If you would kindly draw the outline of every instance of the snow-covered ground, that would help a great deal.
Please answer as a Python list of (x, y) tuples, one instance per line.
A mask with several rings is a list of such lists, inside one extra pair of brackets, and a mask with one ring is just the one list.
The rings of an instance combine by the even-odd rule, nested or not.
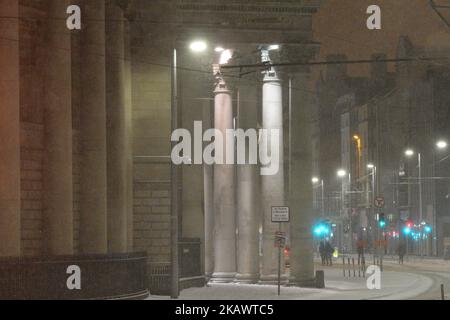
[[(342, 269), (338, 266), (332, 268), (319, 266), (318, 269), (323, 269), (325, 272), (326, 289), (317, 289), (290, 287), (281, 287), (281, 296), (277, 297), (277, 286), (267, 285), (227, 284), (211, 284), (204, 288), (193, 288), (182, 291), (179, 299), (184, 300), (274, 300), (278, 299), (285, 300), (348, 300), (371, 299), (412, 299), (430, 289), (433, 284), (432, 279), (424, 275), (407, 272), (388, 271), (382, 272), (381, 285), (381, 290), (374, 289), (372, 290), (367, 289), (366, 279), (357, 277), (353, 278), (344, 277)], [(149, 299), (168, 299), (168, 297), (150, 296)]]

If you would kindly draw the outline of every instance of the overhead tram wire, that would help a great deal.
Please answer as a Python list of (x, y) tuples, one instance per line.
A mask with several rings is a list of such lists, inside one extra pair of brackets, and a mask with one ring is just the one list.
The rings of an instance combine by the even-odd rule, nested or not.
[[(421, 57), (417, 58), (384, 59), (368, 60), (357, 60), (335, 61), (298, 62), (288, 63), (261, 64), (238, 65), (226, 65), (222, 66), (222, 69), (238, 68), (241, 70), (246, 67), (251, 68), (266, 68), (269, 66), (277, 67), (276, 66), (284, 67), (293, 66), (315, 66), (328, 65), (351, 64), (361, 64), (387, 62), (431, 62), (432, 64), (440, 66), (450, 70), (450, 66), (439, 63), (436, 61), (450, 60), (450, 58)], [(48, 17), (42, 18), (37, 18), (13, 16), (0, 16), (0, 19), (38, 20), (50, 20), (54, 19), (61, 20), (65, 19)], [(180, 26), (180, 22), (169, 22), (153, 21), (142, 19), (137, 19), (133, 22), (156, 24), (167, 24)], [(262, 84), (263, 80), (251, 79), (241, 77), (245, 74), (234, 75), (225, 73), (223, 76), (227, 78), (245, 79), (253, 82)], [(202, 73), (203, 74), (210, 74), (210, 70), (202, 70), (178, 66), (177, 69), (182, 71)], [(149, 65), (157, 66), (165, 68), (171, 68), (173, 66), (141, 60), (133, 60), (133, 61)], [(361, 46), (371, 47), (371, 45), (354, 42), (328, 34), (324, 36), (351, 43), (354, 45), (363, 45)], [(318, 94), (318, 92), (313, 90), (308, 90), (304, 88), (296, 87), (291, 87), (291, 89), (312, 94)], [(106, 20), (86, 19), (84, 20), (101, 21), (115, 21), (119, 22), (123, 20), (104, 19)], [(0, 40), (13, 41), (18, 41), (20, 40), (0, 37)], [(65, 48), (56, 47), (55, 50), (64, 50), (71, 51)], [(130, 59), (120, 58), (125, 61), (130, 61)], [(106, 56), (101, 54), (95, 54), (99, 56)], [(132, 47), (144, 47), (135, 45)], [(282, 84), (282, 88), (287, 86)], [(49, 46), (42, 46), (47, 48)]]

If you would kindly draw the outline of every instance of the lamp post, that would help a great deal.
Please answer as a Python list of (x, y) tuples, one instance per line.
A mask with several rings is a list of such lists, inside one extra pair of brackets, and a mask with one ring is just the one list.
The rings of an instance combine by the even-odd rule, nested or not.
[[(422, 187), (422, 161), (421, 152), (417, 153), (418, 165), (419, 193), (419, 221), (422, 222), (423, 220), (423, 212)], [(415, 154), (414, 150), (410, 149), (405, 150), (405, 154), (407, 157), (411, 157)], [(423, 256), (423, 251), (421, 248), (420, 251), (421, 256)], [(421, 242), (420, 248), (422, 247), (422, 243)]]
[[(324, 180), (322, 179), (316, 178), (318, 177), (314, 177), (312, 178), (312, 182), (317, 188), (317, 183), (318, 185), (320, 181), (321, 195), (321, 216), (324, 217), (325, 215), (324, 195)], [(317, 199), (316, 202), (317, 204)]]
[[(171, 162), (171, 202), (170, 217), (171, 225), (170, 229), (171, 239), (171, 298), (175, 299), (179, 297), (179, 259), (178, 255), (179, 245), (179, 194), (180, 172), (178, 166)], [(178, 55), (177, 50), (174, 46), (172, 53), (171, 70), (171, 126), (172, 132), (179, 128), (180, 115), (179, 110), (178, 87)], [(207, 46), (206, 42), (199, 40), (192, 42), (189, 47), (192, 52), (200, 53), (206, 50)], [(172, 148), (176, 146), (176, 141), (172, 141)]]
[(373, 164), (369, 164), (368, 163), (367, 168), (371, 170), (371, 180), (372, 188), (371, 206), (372, 216), (371, 223), (372, 241), (374, 238), (374, 232), (373, 223), (375, 220), (375, 199), (377, 195), (376, 186), (376, 181), (377, 167)]
[[(349, 204), (349, 209), (350, 209), (348, 214), (350, 223), (349, 222), (349, 227), (348, 232), (349, 230), (350, 244), (350, 251), (352, 251), (353, 247), (353, 233), (351, 224), (352, 220), (351, 219), (351, 173), (343, 169), (341, 169), (337, 171), (337, 176), (341, 179), (345, 179), (343, 178), (348, 177), (348, 184)], [(341, 207), (341, 211), (342, 217), (344, 214), (345, 205), (344, 207), (345, 198), (345, 194), (344, 185), (342, 182), (341, 189), (341, 197), (342, 197), (341, 201), (342, 203)]]
[[(178, 225), (179, 199), (178, 195), (179, 175), (179, 171), (178, 166), (171, 162), (171, 230), (171, 266), (172, 264), (171, 273), (171, 298), (175, 299), (179, 297), (179, 275), (178, 252)], [(177, 51), (174, 47), (172, 58), (172, 72), (171, 76), (172, 80), (171, 93), (171, 120), (172, 133), (178, 128), (178, 120), (179, 116), (178, 101), (177, 56)], [(172, 143), (172, 148), (176, 146), (174, 140)]]

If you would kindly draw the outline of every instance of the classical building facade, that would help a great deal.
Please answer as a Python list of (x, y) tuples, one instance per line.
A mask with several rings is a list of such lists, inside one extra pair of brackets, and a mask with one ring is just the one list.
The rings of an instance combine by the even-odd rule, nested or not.
[[(179, 127), (191, 130), (195, 120), (203, 121), (204, 127), (221, 127), (213, 107), (218, 95), (225, 94), (229, 100), (227, 127), (237, 123), (243, 128), (265, 126), (263, 103), (263, 79), (258, 68), (236, 69), (224, 72), (229, 91), (215, 93), (212, 64), (215, 60), (214, 46), (234, 49), (233, 64), (259, 63), (261, 49), (275, 43), (282, 47), (272, 61), (308, 61), (319, 49), (312, 39), (312, 17), (322, 1), (258, 1), (258, 5), (240, 1), (143, 1), (78, 1), (74, 3), (64, 0), (0, 0), (0, 95), (2, 102), (0, 106), (0, 268), (9, 273), (30, 268), (37, 274), (49, 274), (46, 265), (55, 276), (40, 277), (37, 283), (53, 282), (35, 291), (13, 281), (0, 289), (1, 297), (73, 297), (144, 296), (150, 291), (163, 291), (171, 270), (171, 252), (174, 227), (171, 223), (171, 113), (173, 86), (172, 68), (173, 52), (177, 50)], [(290, 282), (295, 285), (311, 284), (314, 280), (310, 229), (311, 211), (309, 124), (309, 70), (305, 68), (279, 70), (280, 124), (286, 134), (283, 150), (285, 179), (268, 189), (265, 196), (270, 198), (272, 191), (284, 190), (276, 201), (258, 202), (260, 182), (255, 166), (231, 167), (224, 174), (233, 184), (227, 185), (229, 206), (224, 213), (229, 233), (220, 239), (221, 226), (216, 223), (222, 203), (217, 188), (224, 182), (215, 167), (187, 164), (180, 169), (178, 229), (182, 287), (205, 282), (204, 278), (225, 272), (228, 280), (256, 281), (273, 280), (274, 270), (272, 227), (267, 220), (270, 205), (290, 205), (292, 217), (290, 227), (291, 263)], [(66, 282), (68, 265), (79, 265), (91, 282), (84, 291), (66, 291), (58, 281)], [(82, 30), (67, 30), (67, 7), (74, 4), (81, 6)], [(208, 42), (209, 52), (195, 56), (189, 50), (189, 43), (197, 38)], [(260, 268), (260, 235), (264, 243)], [(100, 273), (107, 273), (103, 280), (93, 280)], [(223, 270), (220, 261), (230, 264)], [(56, 261), (57, 269), (48, 267)]]

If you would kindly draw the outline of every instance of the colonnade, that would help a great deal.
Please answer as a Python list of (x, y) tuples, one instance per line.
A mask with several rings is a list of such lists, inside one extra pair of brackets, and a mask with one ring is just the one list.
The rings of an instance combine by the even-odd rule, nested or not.
[[(234, 282), (247, 283), (273, 284), (277, 282), (278, 272), (278, 249), (274, 244), (275, 233), (278, 229), (278, 224), (271, 222), (271, 206), (283, 206), (287, 205), (291, 207), (291, 225), (285, 225), (283, 230), (289, 234), (291, 250), (289, 283), (293, 285), (308, 285), (314, 278), (311, 234), (310, 229), (312, 209), (311, 165), (309, 128), (310, 124), (306, 99), (302, 99), (301, 95), (289, 93), (290, 100), (294, 96), (297, 100), (288, 102), (295, 104), (291, 123), (292, 139), (291, 149), (293, 155), (290, 160), (292, 168), (291, 182), (293, 186), (287, 195), (285, 190), (284, 141), (283, 94), (287, 92), (275, 68), (270, 66), (264, 73), (263, 81), (239, 80), (236, 86), (238, 106), (237, 129), (258, 129), (258, 104), (262, 103), (262, 129), (271, 130), (276, 129), (279, 133), (279, 139), (271, 141), (271, 134), (259, 136), (260, 146), (267, 144), (269, 149), (278, 147), (279, 157), (279, 171), (273, 175), (260, 175), (259, 166), (247, 163), (249, 146), (246, 138), (246, 164), (232, 165), (215, 164), (213, 168), (205, 167), (205, 192), (212, 186), (214, 196), (209, 200), (213, 205), (205, 205), (205, 248), (206, 274), (212, 283)], [(225, 129), (234, 129), (233, 114), (233, 95), (224, 78), (220, 76), (215, 88), (214, 113), (215, 129), (221, 131), (226, 138)], [(283, 256), (281, 262), (284, 283), (288, 279), (285, 273)], [(297, 81), (299, 86), (305, 85), (303, 81)], [(226, 153), (226, 141), (223, 152)], [(262, 99), (258, 99), (260, 92)]]
[[(113, 0), (103, 1), (90, 1), (83, 1), (83, 29), (80, 33), (80, 136), (80, 219), (79, 252), (85, 254), (123, 253), (128, 250), (130, 237), (129, 232), (130, 178), (130, 156), (126, 153), (130, 150), (128, 133), (130, 117), (127, 113), (126, 84), (127, 78), (125, 64), (125, 28), (127, 24), (121, 2)], [(73, 88), (72, 83), (72, 32), (65, 26), (67, 8), (71, 3), (67, 0), (49, 0), (46, 45), (45, 85), (44, 117), (43, 190), (43, 251), (50, 255), (72, 255), (74, 251), (73, 124), (72, 111)], [(4, 101), (0, 104), (1, 117), (0, 122), (0, 212), (0, 257), (21, 255), (20, 154), (20, 64), (19, 1), (0, 0), (0, 11), (10, 18), (1, 20), (0, 29), (0, 95)]]

